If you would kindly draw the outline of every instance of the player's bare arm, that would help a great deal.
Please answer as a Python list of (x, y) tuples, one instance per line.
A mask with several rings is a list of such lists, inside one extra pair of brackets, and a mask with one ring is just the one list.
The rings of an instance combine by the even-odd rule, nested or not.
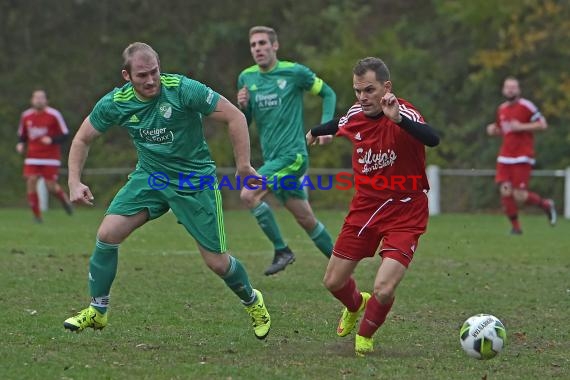
[(87, 117), (81, 125), (72, 142), (69, 154), (68, 163), (68, 184), (70, 192), (70, 201), (76, 203), (84, 204), (92, 206), (94, 198), (88, 186), (81, 183), (81, 176), (83, 168), (85, 164), (89, 149), (91, 144), (95, 138), (101, 135), (93, 126)]
[(230, 138), (234, 151), (234, 155), (238, 175), (243, 177), (250, 176), (255, 176), (259, 177), (259, 175), (251, 165), (250, 160), (250, 146), (249, 133), (246, 118), (242, 112), (225, 98), (221, 96), (214, 111), (209, 117), (214, 120), (228, 124)]
[(524, 132), (531, 131), (529, 132), (537, 131), (541, 131), (547, 129), (547, 125), (546, 121), (541, 119), (533, 122), (526, 123), (522, 123), (516, 120), (511, 121), (511, 130), (514, 132)]

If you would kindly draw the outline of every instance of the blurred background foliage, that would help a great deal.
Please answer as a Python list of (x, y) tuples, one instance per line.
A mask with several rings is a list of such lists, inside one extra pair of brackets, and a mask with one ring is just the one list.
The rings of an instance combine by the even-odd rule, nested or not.
[[(537, 137), (538, 168), (559, 169), (570, 166), (570, 75), (568, 71), (570, 31), (570, 4), (561, 0), (434, 0), (364, 1), (360, 0), (250, 1), (217, 0), (211, 3), (193, 0), (123, 0), (119, 1), (101, 0), (0, 0), (0, 161), (0, 206), (25, 206), (24, 184), (21, 178), (22, 158), (14, 151), (19, 114), (28, 106), (31, 91), (36, 88), (46, 88), (52, 106), (61, 110), (73, 134), (99, 98), (115, 86), (121, 86), (121, 51), (132, 41), (143, 41), (152, 45), (160, 55), (163, 72), (183, 73), (210, 86), (231, 100), (235, 100), (237, 74), (253, 63), (248, 46), (248, 28), (259, 24), (270, 25), (278, 31), (280, 43), (279, 59), (298, 61), (310, 67), (337, 91), (337, 115), (342, 115), (354, 101), (351, 70), (357, 59), (367, 56), (379, 56), (390, 66), (395, 94), (413, 102), (442, 136), (441, 146), (428, 150), (428, 163), (447, 168), (493, 168), (500, 141), (486, 136), (484, 126), (493, 120), (497, 105), (502, 101), (500, 91), (503, 78), (510, 74), (520, 78), (524, 96), (536, 103), (548, 119), (551, 129)], [(475, 181), (448, 179), (444, 210), (464, 211), (499, 207), (491, 177)], [(86, 168), (133, 167), (137, 159), (126, 132), (117, 128), (105, 135), (92, 147)], [(339, 138), (331, 146), (311, 148), (311, 166), (315, 168), (350, 167), (350, 146)], [(225, 127), (208, 123), (206, 127), (208, 142), (219, 167), (232, 167), (233, 159)], [(123, 175), (85, 177), (102, 205), (106, 204), (125, 179)], [(306, 95), (306, 128), (312, 127), (320, 118), (320, 98)], [(322, 194), (315, 198), (316, 205), (345, 207), (349, 194)], [(544, 178), (533, 183), (539, 191), (554, 191), (561, 199), (560, 180)], [(251, 128), (254, 166), (261, 162), (255, 126)], [(237, 204), (234, 195), (227, 195), (229, 205)]]

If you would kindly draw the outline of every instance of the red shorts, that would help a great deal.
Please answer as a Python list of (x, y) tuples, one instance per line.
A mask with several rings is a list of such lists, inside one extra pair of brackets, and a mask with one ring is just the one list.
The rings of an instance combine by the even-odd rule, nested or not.
[(524, 189), (528, 188), (528, 184), (530, 179), (532, 169), (532, 165), (527, 163), (509, 164), (497, 163), (496, 170), (495, 182), (499, 184), (505, 182), (509, 182), (515, 188), (520, 189)]
[(381, 200), (362, 199), (357, 196), (353, 199), (351, 206), (333, 250), (333, 254), (340, 258), (357, 261), (367, 257), (373, 257), (380, 246), (379, 254), (384, 258), (388, 257), (395, 260), (408, 267), (417, 248), (420, 236), (426, 231), (429, 214), (427, 194), (422, 193), (396, 195), (389, 199)]
[(59, 170), (59, 166), (43, 165), (29, 165), (25, 164), (23, 173), (24, 177), (36, 176), (41, 177), (48, 181), (57, 181), (58, 177)]

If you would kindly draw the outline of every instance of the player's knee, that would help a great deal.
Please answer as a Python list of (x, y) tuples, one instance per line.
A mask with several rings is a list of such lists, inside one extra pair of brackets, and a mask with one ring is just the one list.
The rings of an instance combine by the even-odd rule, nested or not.
[(317, 223), (316, 219), (312, 213), (308, 212), (300, 215), (295, 215), (295, 218), (298, 224), (302, 227), (308, 232), (312, 231), (315, 227)]
[(509, 183), (504, 183), (500, 185), (499, 189), (501, 196), (506, 197), (513, 195), (513, 191), (512, 188)]
[(255, 192), (244, 188), (241, 192), (240, 194), (240, 198), (242, 202), (245, 206), (249, 208), (253, 208), (256, 205), (257, 201), (257, 197)]
[(521, 203), (526, 201), (527, 197), (527, 192), (524, 190), (514, 190), (513, 193), (513, 197), (516, 201)]
[(228, 264), (226, 261), (222, 260), (208, 260), (206, 263), (209, 269), (213, 271), (215, 273), (220, 276), (222, 276), (226, 274), (228, 270)]
[(97, 239), (100, 241), (111, 244), (121, 244), (124, 239), (124, 237), (118, 235), (117, 231), (110, 228), (108, 228), (102, 225), (99, 229), (97, 233)]
[(56, 182), (52, 181), (46, 181), (46, 186), (49, 191), (53, 193), (56, 193), (59, 189), (58, 190), (58, 185)]
[(29, 186), (36, 186), (38, 181), (38, 177), (36, 176), (31, 176), (27, 177), (26, 181)]
[(374, 290), (374, 294), (378, 301), (383, 304), (386, 304), (391, 302), (395, 295), (396, 286), (387, 282), (381, 282), (375, 285)]
[(327, 272), (325, 275), (323, 279), (323, 283), (326, 289), (332, 292), (336, 291), (342, 288), (342, 287), (346, 281), (345, 279), (341, 279), (334, 275), (334, 274)]

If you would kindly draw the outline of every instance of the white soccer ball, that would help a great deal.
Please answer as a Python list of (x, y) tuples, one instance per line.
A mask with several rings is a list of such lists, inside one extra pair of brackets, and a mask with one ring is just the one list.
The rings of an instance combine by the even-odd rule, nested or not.
[(486, 314), (478, 314), (467, 319), (463, 324), (460, 330), (460, 342), (463, 349), (468, 355), (477, 359), (487, 360), (493, 358), (502, 350), (506, 343), (506, 329), (500, 320), (492, 315)]

